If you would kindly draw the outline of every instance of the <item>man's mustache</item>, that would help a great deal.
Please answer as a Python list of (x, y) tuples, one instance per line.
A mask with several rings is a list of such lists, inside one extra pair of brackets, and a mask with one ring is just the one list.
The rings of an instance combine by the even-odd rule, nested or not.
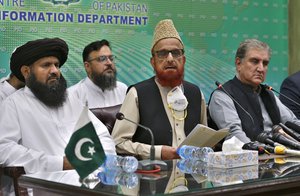
[(112, 66), (107, 66), (107, 68), (103, 71), (112, 70), (110, 71), (115, 71), (115, 68), (114, 70)]
[(51, 80), (54, 79), (59, 80), (61, 78), (54, 74), (52, 75), (50, 75), (47, 80)]

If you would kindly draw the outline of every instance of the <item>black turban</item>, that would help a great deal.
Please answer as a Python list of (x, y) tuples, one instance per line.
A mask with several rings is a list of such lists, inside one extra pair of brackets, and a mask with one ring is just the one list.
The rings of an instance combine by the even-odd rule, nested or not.
[(60, 63), (60, 67), (66, 62), (68, 55), (68, 46), (65, 41), (59, 38), (43, 38), (45, 39), (41, 39), (30, 41), (23, 45), (15, 49), (15, 50), (12, 54), (10, 60), (10, 68), (12, 73), (20, 80), (24, 82), (25, 80), (21, 72), (21, 67), (24, 65), (30, 66), (31, 65), (35, 62), (41, 58), (45, 57), (54, 56), (58, 58)]

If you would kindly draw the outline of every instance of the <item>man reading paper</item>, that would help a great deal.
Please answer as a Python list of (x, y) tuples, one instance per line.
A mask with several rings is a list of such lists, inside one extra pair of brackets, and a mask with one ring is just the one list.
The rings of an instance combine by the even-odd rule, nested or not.
[[(152, 56), (150, 60), (152, 66), (155, 72), (155, 76), (132, 86), (129, 90), (127, 94), (120, 110), (126, 117), (151, 129), (155, 139), (155, 159), (162, 160), (179, 158), (175, 150), (198, 123), (207, 125), (206, 108), (204, 97), (199, 87), (184, 80), (184, 67), (186, 60), (184, 53), (184, 45), (171, 19), (167, 19), (159, 22), (155, 28), (153, 42), (151, 49)], [(123, 154), (129, 154), (134, 155), (141, 159), (148, 159), (150, 156), (151, 138), (148, 132), (129, 122), (117, 120), (113, 130), (112, 135), (115, 141), (117, 152)]]

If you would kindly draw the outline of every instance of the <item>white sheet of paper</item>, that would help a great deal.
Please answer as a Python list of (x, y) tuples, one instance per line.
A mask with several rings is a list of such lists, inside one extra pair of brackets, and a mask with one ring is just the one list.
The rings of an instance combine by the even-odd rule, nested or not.
[(187, 137), (180, 145), (179, 147), (181, 147), (183, 145), (188, 145), (200, 147), (212, 147), (214, 146), (225, 137), (228, 135), (230, 129), (226, 128), (218, 130), (215, 130), (211, 128), (201, 124), (197, 124), (190, 134)]

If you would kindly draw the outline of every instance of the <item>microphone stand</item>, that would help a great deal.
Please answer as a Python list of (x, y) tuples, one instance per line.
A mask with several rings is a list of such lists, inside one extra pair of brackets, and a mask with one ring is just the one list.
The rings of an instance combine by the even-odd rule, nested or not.
[(124, 119), (148, 131), (151, 137), (150, 157), (150, 159), (148, 160), (143, 160), (139, 161), (138, 168), (138, 170), (142, 170), (146, 171), (153, 170), (153, 171), (156, 169), (155, 166), (159, 166), (160, 167), (160, 171), (163, 170), (167, 170), (167, 164), (163, 161), (159, 160), (155, 160), (155, 150), (154, 143), (155, 145), (154, 137), (153, 133), (151, 129), (133, 121), (127, 118), (125, 118), (124, 114), (120, 113), (118, 113), (117, 112), (116, 117), (118, 120), (122, 120)]
[(217, 88), (222, 89), (224, 93), (228, 96), (229, 96), (230, 100), (231, 98), (233, 102), (237, 105), (249, 116), (251, 120), (253, 125), (255, 126), (254, 120), (252, 116), (251, 116), (249, 112), (247, 112), (247, 111), (237, 100), (233, 98), (229, 92), (224, 88), (220, 82), (216, 81), (215, 83), (217, 87)]
[(266, 84), (262, 84), (262, 86), (266, 88), (268, 90), (274, 91), (275, 92), (281, 96), (282, 96), (289, 100), (295, 104), (299, 106), (300, 106), (300, 103), (297, 102), (291, 98), (283, 94), (278, 91), (277, 91), (270, 86)]

